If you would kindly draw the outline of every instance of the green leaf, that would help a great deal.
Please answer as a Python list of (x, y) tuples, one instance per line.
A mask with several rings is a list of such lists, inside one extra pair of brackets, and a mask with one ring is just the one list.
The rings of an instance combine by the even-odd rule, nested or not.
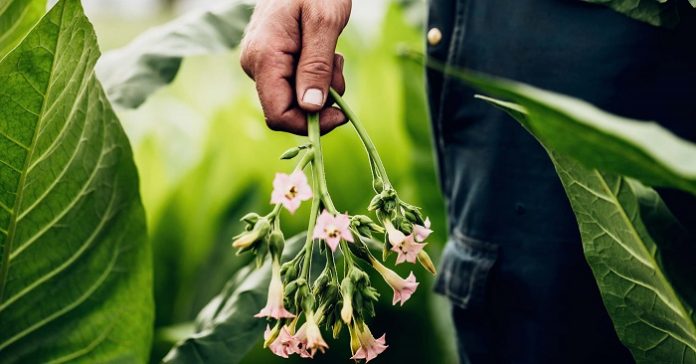
[(46, 1), (42, 0), (3, 0), (0, 4), (0, 59), (4, 58), (26, 35), (44, 13)]
[[(552, 150), (542, 142), (550, 155), (569, 199), (579, 225), (585, 256), (592, 270), (619, 338), (630, 350), (638, 363), (696, 363), (696, 287), (692, 284), (696, 273), (696, 247), (668, 209), (655, 191), (632, 179), (588, 168), (577, 161)], [(532, 116), (518, 105), (491, 99), (485, 99), (507, 112), (529, 130)]]
[(696, 144), (682, 139), (655, 123), (628, 119), (605, 112), (584, 101), (519, 83), (467, 71), (449, 70), (452, 75), (462, 79), (490, 95), (511, 101), (528, 114), (525, 124), (528, 130), (548, 148), (573, 157), (589, 167), (635, 178), (651, 186), (670, 187), (684, 190), (696, 195)]
[(99, 52), (93, 28), (85, 16), (78, 0), (62, 0), (41, 20), (19, 45), (0, 62), (0, 328), (0, 363), (85, 362), (143, 362), (147, 359), (152, 333), (153, 316), (151, 259), (149, 247), (146, 242), (145, 219), (138, 191), (138, 179), (127, 139), (93, 71)]
[(97, 72), (110, 100), (117, 106), (125, 108), (137, 108), (155, 91), (173, 81), (184, 57), (224, 52), (235, 48), (240, 42), (254, 7), (245, 0), (228, 0), (221, 2), (214, 2), (212, 7), (185, 16), (181, 18), (145, 32), (125, 47), (105, 54), (99, 62)]
[(670, 1), (662, 0), (583, 0), (587, 2), (603, 4), (615, 10), (635, 19), (648, 23), (654, 26), (673, 27), (677, 25), (679, 21), (678, 8), (674, 2), (681, 0)]
[[(255, 344), (260, 341), (267, 321), (253, 316), (265, 305), (270, 277), (270, 260), (267, 260), (261, 268), (256, 269), (253, 263), (236, 273), (221, 292), (201, 311), (196, 321), (196, 331), (193, 335), (174, 347), (164, 359), (164, 363), (180, 363), (184, 364), (201, 363), (220, 363), (233, 364), (238, 363)], [(298, 235), (288, 240), (283, 254), (284, 258), (290, 258), (298, 253), (304, 242), (304, 235)]]
[(577, 218), (583, 242), (583, 248), (619, 337), (630, 350), (638, 363), (696, 363), (696, 287), (692, 284), (696, 274), (696, 254), (692, 242), (687, 242), (683, 231), (655, 191), (631, 179), (588, 169), (577, 162), (554, 153), (550, 153)]

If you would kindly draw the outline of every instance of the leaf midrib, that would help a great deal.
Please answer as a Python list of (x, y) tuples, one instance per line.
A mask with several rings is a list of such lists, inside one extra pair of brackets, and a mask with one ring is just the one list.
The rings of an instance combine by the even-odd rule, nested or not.
[[(696, 333), (696, 325), (688, 313), (681, 300), (672, 287), (660, 269), (654, 269), (656, 275), (669, 294), (676, 303), (682, 317), (686, 320), (692, 333)], [(631, 233), (639, 240), (642, 241), (638, 232), (628, 216), (622, 204), (618, 201), (618, 197), (613, 192), (600, 172), (596, 169), (592, 172), (597, 175), (603, 187), (616, 205), (619, 213), (621, 217), (629, 228)], [(658, 267), (657, 262), (647, 249), (644, 244), (638, 244), (640, 249), (641, 249), (647, 258), (654, 267)], [(696, 353), (696, 348), (693, 343), (690, 343), (683, 339), (676, 336), (670, 332), (668, 334), (692, 349)], [(696, 336), (691, 336), (691, 339), (696, 340)]]
[[(45, 116), (44, 114), (49, 94), (56, 69), (57, 50), (60, 43), (63, 32), (59, 29), (52, 54), (51, 67), (46, 85), (46, 93), (44, 94), (42, 103), (37, 122), (35, 126), (31, 144), (22, 170), (18, 184), (18, 192), (15, 201), (8, 230), (8, 233), (0, 267), (0, 303), (3, 303), (4, 291), (6, 286), (9, 269), (9, 259), (16, 234), (17, 222), (17, 213), (21, 205), (24, 193), (28, 168), (30, 164), (36, 149), (37, 141), (40, 129)], [(60, 23), (59, 27), (63, 28), (65, 7), (60, 8)]]

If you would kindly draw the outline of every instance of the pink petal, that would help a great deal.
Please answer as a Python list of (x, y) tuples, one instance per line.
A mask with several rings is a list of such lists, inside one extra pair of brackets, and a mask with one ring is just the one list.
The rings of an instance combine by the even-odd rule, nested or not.
[(304, 201), (312, 198), (312, 191), (310, 187), (310, 186), (305, 184), (305, 185), (300, 186), (296, 186), (297, 190), (297, 193), (296, 198), (297, 198)]
[(401, 307), (409, 299), (416, 290), (419, 284), (416, 279), (412, 272), (410, 272), (409, 276), (404, 280), (401, 281), (397, 287), (392, 287), (394, 290), (393, 305), (400, 301)]
[(347, 229), (341, 231), (341, 237), (345, 240), (349, 242), (354, 242), (354, 239), (352, 233)]
[(281, 202), (285, 199), (284, 194), (282, 191), (275, 189), (274, 189), (271, 196), (271, 203), (274, 204), (283, 203)]
[(317, 219), (316, 225), (322, 229), (322, 230), (328, 225), (332, 224), (334, 220), (332, 215), (326, 210), (324, 210), (319, 216)]
[(291, 199), (283, 198), (282, 202), (281, 202), (286, 209), (291, 213), (294, 213), (299, 207), (301, 203), (301, 201), (295, 198), (296, 199)]
[(350, 219), (347, 214), (338, 214), (334, 219), (334, 225), (340, 230), (348, 229), (350, 226)]
[(290, 174), (288, 179), (290, 183), (291, 184), (297, 187), (305, 185), (309, 184), (308, 183), (306, 176), (303, 171), (297, 170)]
[(273, 183), (274, 190), (287, 190), (290, 184), (290, 178), (287, 174), (281, 173), (276, 173)]
[(326, 239), (324, 239), (328, 246), (331, 248), (332, 252), (335, 252), (339, 244), (340, 240), (340, 238), (338, 237), (330, 237)]
[(350, 359), (356, 360), (359, 359), (365, 359), (366, 357), (366, 353), (362, 346), (356, 352)]
[(266, 340), (270, 337), (271, 333), (271, 331), (268, 324), (267, 323), (263, 336), (264, 340)]
[(259, 318), (266, 317), (270, 317), (275, 319), (286, 318), (292, 318), (296, 316), (288, 311), (283, 307), (273, 307), (268, 305), (260, 310), (254, 317)]
[(426, 240), (433, 231), (430, 228), (431, 223), (428, 217), (424, 222), (425, 226), (417, 225), (417, 224), (413, 226), (413, 234), (417, 242), (422, 242)]
[(388, 233), (388, 238), (389, 242), (393, 245), (397, 245), (404, 241), (405, 237), (405, 236), (401, 231), (394, 229)]

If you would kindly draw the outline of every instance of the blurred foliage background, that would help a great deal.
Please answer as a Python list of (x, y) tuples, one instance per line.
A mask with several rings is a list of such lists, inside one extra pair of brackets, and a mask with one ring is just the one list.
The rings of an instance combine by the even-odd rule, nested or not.
[[(238, 52), (227, 54), (187, 59), (173, 84), (159, 91), (137, 110), (117, 110), (132, 143), (140, 175), (143, 200), (146, 208), (155, 266), (156, 329), (152, 360), (157, 363), (177, 340), (187, 333), (195, 316), (237, 270), (249, 261), (250, 256), (236, 256), (230, 246), (231, 237), (241, 230), (240, 217), (248, 211), (268, 211), (272, 179), (276, 171), (290, 171), (294, 164), (278, 158), (285, 149), (303, 142), (303, 138), (266, 129), (252, 81), (245, 76), (238, 65)], [(403, 43), (416, 50), (423, 47), (422, 27), (425, 11), (424, 2), (402, 2), (354, 0), (352, 18), (339, 43), (338, 51), (344, 54), (347, 85), (346, 99), (362, 119), (381, 153), (392, 180), (404, 199), (422, 207), (432, 220), (435, 231), (428, 248), (436, 262), (446, 238), (445, 216), (436, 176), (424, 88), (423, 70), (417, 65), (398, 59), (396, 48)], [(383, 295), (375, 318), (370, 324), (376, 335), (386, 331), (389, 348), (378, 360), (383, 363), (455, 363), (456, 359), (448, 302), (432, 293), (432, 276), (417, 266), (403, 264), (396, 269), (404, 276), (412, 269), (422, 283), (416, 295), (403, 307), (390, 306), (391, 291), (380, 279), (374, 279)], [(119, 1), (87, 0), (85, 5), (98, 34), (102, 51), (120, 47), (147, 28), (166, 21), (205, 1)], [(365, 152), (350, 126), (345, 126), (323, 138), (329, 187), (339, 210), (364, 213), (372, 195), (369, 166)], [(330, 351), (316, 358), (316, 362), (347, 362), (350, 355), (346, 331), (338, 342), (329, 341)], [(301, 209), (296, 215), (283, 218), (285, 232), (300, 233), (306, 226), (306, 213)], [(284, 362), (261, 348), (260, 342), (244, 361), (248, 363)]]

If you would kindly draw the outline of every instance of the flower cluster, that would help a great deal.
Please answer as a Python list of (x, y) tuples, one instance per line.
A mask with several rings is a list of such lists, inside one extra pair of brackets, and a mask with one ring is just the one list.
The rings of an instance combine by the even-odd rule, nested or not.
[[(311, 358), (329, 348), (322, 334), (322, 327), (331, 332), (335, 339), (346, 326), (350, 334), (352, 359), (370, 361), (387, 349), (385, 334), (375, 339), (366, 322), (375, 315), (374, 306), (381, 296), (372, 285), (370, 275), (361, 267), (370, 266), (393, 290), (392, 304), (403, 304), (411, 298), (419, 284), (411, 271), (405, 279), (385, 265), (390, 255), (395, 254), (395, 264), (418, 263), (431, 273), (436, 273), (433, 264), (425, 249), (427, 239), (432, 232), (430, 220), (422, 215), (420, 209), (401, 200), (389, 180), (377, 151), (359, 122), (343, 100), (332, 89), (332, 95), (354, 126), (367, 151), (373, 174), (373, 189), (377, 192), (367, 209), (375, 214), (375, 220), (365, 215), (351, 215), (339, 212), (333, 204), (326, 184), (319, 132), (319, 120), (316, 114), (308, 116), (309, 143), (286, 151), (280, 158), (291, 159), (301, 155), (294, 171), (290, 174), (276, 173), (270, 202), (274, 205), (273, 211), (263, 216), (252, 212), (241, 219), (246, 225), (246, 230), (234, 238), (232, 245), (239, 252), (253, 252), (258, 266), (270, 255), (271, 275), (266, 305), (254, 316), (270, 320), (264, 335), (264, 345), (277, 355), (286, 358), (294, 354), (304, 358)], [(280, 213), (283, 207), (292, 214), (307, 200), (311, 200), (310, 214), (305, 242), (300, 252), (287, 261), (281, 262), (286, 241), (280, 227)], [(323, 271), (310, 274), (313, 258), (324, 262)], [(305, 169), (311, 169), (311, 185), (305, 173)], [(374, 256), (373, 251), (381, 251), (381, 260)], [(316, 258), (315, 247), (319, 247), (320, 259)], [(340, 257), (343, 261), (342, 266), (336, 263)]]

